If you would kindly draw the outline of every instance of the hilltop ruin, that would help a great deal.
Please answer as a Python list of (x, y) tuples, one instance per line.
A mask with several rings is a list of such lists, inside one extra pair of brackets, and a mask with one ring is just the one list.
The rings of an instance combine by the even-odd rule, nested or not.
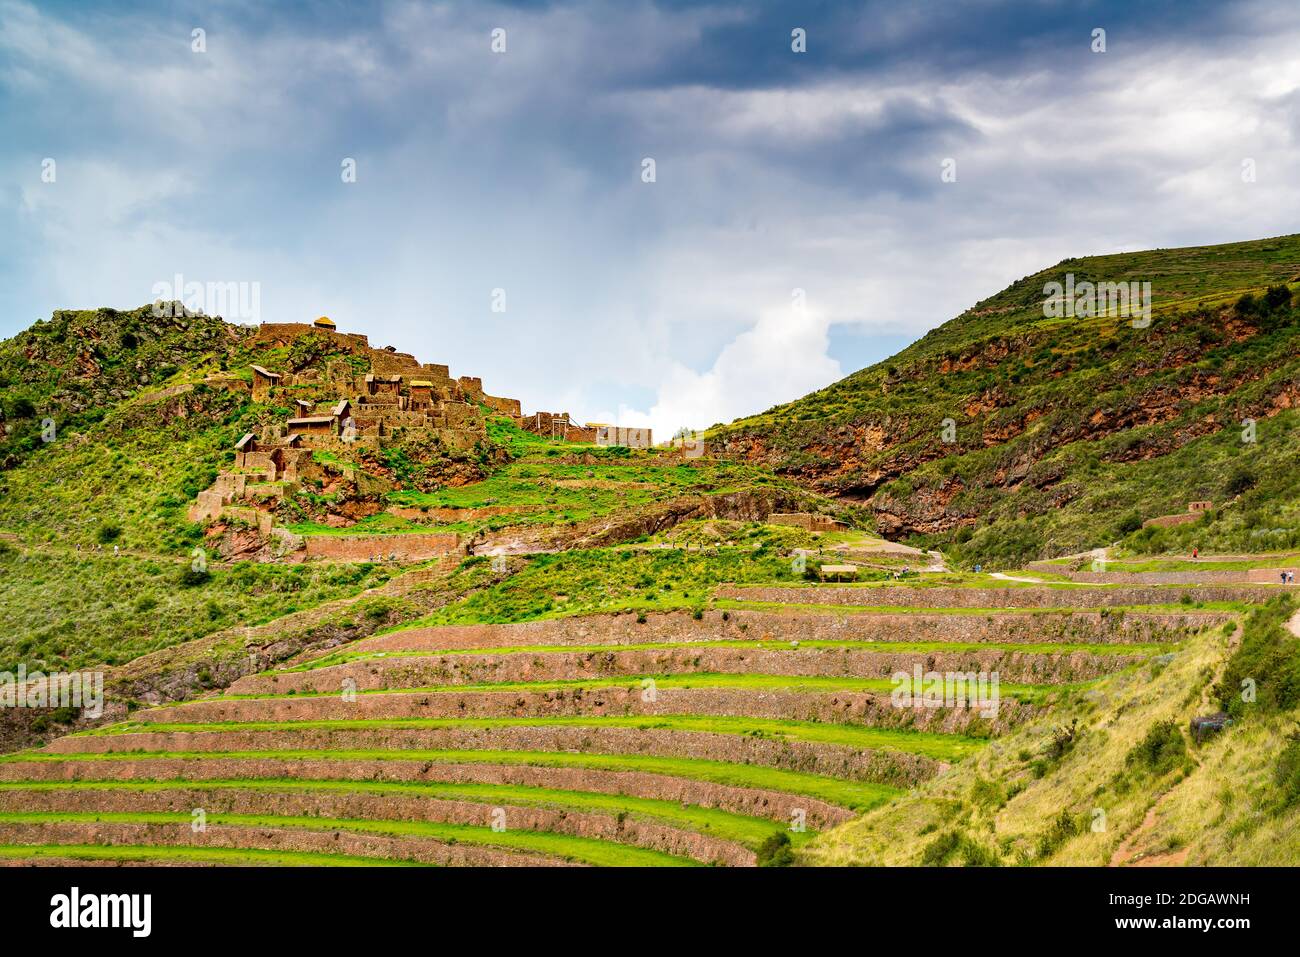
[(391, 347), (373, 348), (364, 334), (339, 332), (334, 321), (323, 316), (311, 323), (263, 323), (249, 344), (260, 351), (311, 349), (320, 357), (294, 372), (278, 371), (253, 363), (249, 380), (220, 377), (222, 387), (249, 388), (254, 402), (284, 406), (291, 411), (283, 421), (243, 435), (234, 446), (233, 465), (219, 473), (212, 486), (199, 494), (187, 514), (192, 522), (226, 522), (254, 529), (272, 544), (272, 557), (329, 557), (359, 560), (397, 552), (409, 559), (463, 552), (457, 536), (445, 534), (387, 536), (330, 536), (330, 541), (307, 540), (275, 525), (273, 510), (307, 483), (323, 484), (339, 478), (352, 485), (359, 496), (382, 494), (393, 486), (352, 465), (359, 455), (403, 443), (421, 441), (445, 452), (470, 452), (487, 441), (487, 414), (509, 417), (519, 428), (542, 436), (576, 442), (650, 448), (650, 430), (575, 423), (567, 413), (538, 412), (524, 417), (519, 400), (486, 394), (480, 377), (452, 378), (447, 365), (422, 362)]

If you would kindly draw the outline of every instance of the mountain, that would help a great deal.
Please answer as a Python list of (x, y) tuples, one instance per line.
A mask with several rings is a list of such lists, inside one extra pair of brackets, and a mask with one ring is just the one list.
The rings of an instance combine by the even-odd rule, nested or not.
[[(1226, 551), (1289, 548), (1300, 544), (1300, 470), (1295, 469), (1300, 421), (1300, 312), (1291, 290), (1300, 279), (1300, 235), (1247, 242), (1068, 259), (1019, 281), (930, 332), (897, 355), (798, 400), (712, 430), (706, 435), (718, 454), (766, 465), (813, 488), (869, 508), (882, 534), (946, 549), (965, 564), (1011, 565), (1122, 541), (1148, 552), (1193, 545)], [(1134, 305), (1099, 316), (1061, 302), (1069, 289), (1085, 307), (1087, 284), (1124, 283), (1138, 304), (1149, 287), (1149, 317)], [(1143, 531), (1142, 522), (1208, 500), (1215, 506), (1205, 522)]]
[[(1282, 583), (1297, 553), (1295, 238), (1071, 261), (1017, 283), (887, 361), (814, 395), (676, 447), (605, 446), (466, 377), (320, 319), (245, 327), (181, 311), (62, 311), (0, 346), (0, 861), (689, 865), (1295, 863), (1300, 825), (1300, 619), (1294, 587)], [(1008, 576), (992, 569), (1118, 540), (1097, 572), (1066, 558)], [(1121, 316), (1088, 311), (1087, 283), (1136, 282)], [(51, 697), (73, 670), (103, 690), (102, 700)], [(195, 806), (209, 814), (207, 830), (189, 827)]]

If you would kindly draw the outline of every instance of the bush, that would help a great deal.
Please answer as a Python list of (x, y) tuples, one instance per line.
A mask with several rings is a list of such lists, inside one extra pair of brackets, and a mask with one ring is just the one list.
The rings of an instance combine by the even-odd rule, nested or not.
[(1126, 767), (1136, 767), (1157, 777), (1163, 776), (1183, 764), (1187, 756), (1186, 743), (1181, 731), (1175, 722), (1169, 720), (1158, 722), (1151, 727), (1142, 741), (1130, 751), (1125, 760)]
[(179, 577), (179, 582), (182, 586), (191, 587), (199, 586), (208, 582), (211, 577), (210, 573), (205, 569), (202, 570), (191, 567), (186, 567)]
[[(1284, 626), (1293, 609), (1293, 603), (1288, 596), (1279, 596), (1251, 612), (1244, 623), (1241, 643), (1231, 657), (1220, 681), (1213, 690), (1222, 710), (1235, 719), (1242, 717), (1249, 708), (1258, 708), (1265, 712), (1276, 710), (1290, 710), (1300, 704), (1300, 641)], [(1245, 688), (1254, 688), (1255, 703), (1242, 700)]]
[(1292, 297), (1292, 293), (1288, 286), (1284, 284), (1268, 287), (1261, 301), (1262, 310), (1270, 313), (1279, 312), (1290, 308)]
[(762, 842), (756, 852), (757, 865), (761, 867), (781, 867), (793, 864), (794, 857), (789, 836), (785, 831), (778, 831), (773, 833)]
[(1118, 524), (1117, 529), (1119, 536), (1124, 536), (1140, 530), (1142, 526), (1142, 520), (1139, 514), (1135, 512), (1130, 512), (1121, 519)]
[(1225, 484), (1225, 490), (1227, 494), (1235, 496), (1244, 493), (1257, 484), (1258, 478), (1250, 468), (1244, 465), (1239, 465), (1232, 471)]
[(20, 397), (12, 401), (10, 407), (11, 418), (19, 419), (34, 418), (36, 415), (36, 409), (31, 400), (24, 397)]
[(1081, 820), (1073, 815), (1065, 808), (1060, 813), (1051, 823), (1038, 840), (1037, 855), (1040, 859), (1049, 857), (1067, 841), (1081, 833), (1084, 829)]
[(924, 866), (944, 866), (955, 859), (960, 865), (978, 867), (999, 866), (1001, 862), (996, 853), (979, 844), (967, 835), (957, 831), (949, 831), (940, 835), (923, 849), (920, 863)]
[(114, 542), (119, 539), (122, 533), (121, 527), (112, 523), (102, 523), (97, 530), (96, 535), (97, 541), (101, 544), (109, 544)]
[(1295, 731), (1288, 738), (1288, 742), (1279, 756), (1275, 772), (1275, 781), (1278, 787), (1278, 797), (1283, 808), (1290, 808), (1300, 803), (1300, 731)]

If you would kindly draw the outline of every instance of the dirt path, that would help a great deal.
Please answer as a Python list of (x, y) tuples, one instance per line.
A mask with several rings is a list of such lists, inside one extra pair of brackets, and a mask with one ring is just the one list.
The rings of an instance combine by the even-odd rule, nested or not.
[(1287, 627), (1293, 635), (1300, 637), (1300, 609), (1287, 621)]
[(1001, 580), (1025, 583), (1042, 584), (1043, 580), (1036, 578), (1013, 576), (998, 572), (999, 573), (992, 573), (990, 577)]
[(1157, 808), (1169, 792), (1165, 792), (1147, 813), (1142, 823), (1121, 843), (1112, 856), (1108, 866), (1114, 867), (1129, 866), (1137, 867), (1178, 866), (1185, 864), (1190, 853), (1190, 847), (1186, 847), (1170, 852), (1154, 854), (1143, 854), (1136, 849), (1142, 838), (1155, 828), (1159, 820)]

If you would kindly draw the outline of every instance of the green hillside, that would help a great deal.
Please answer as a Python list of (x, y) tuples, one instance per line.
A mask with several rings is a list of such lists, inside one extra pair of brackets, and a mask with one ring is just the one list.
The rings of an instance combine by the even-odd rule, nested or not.
[[(1294, 864), (1300, 815), (1300, 602), (1284, 578), (1300, 552), (1298, 312), (1290, 288), (1300, 274), (1300, 237), (1072, 260), (1012, 285), (885, 362), (801, 400), (713, 431), (705, 448), (598, 446), (594, 430), (529, 416), (476, 380), (319, 321), (245, 328), (205, 316), (155, 317), (151, 309), (63, 311), (0, 345), (0, 704), (23, 687), (23, 706), (0, 707), (0, 862), (622, 866)], [(1150, 281), (1151, 315), (1045, 316), (1044, 284)], [(49, 673), (78, 669), (102, 677), (102, 702), (31, 700)], [(1142, 525), (1208, 499), (1214, 506), (1180, 524)], [(182, 827), (200, 807), (207, 829)]]
[[(1123, 541), (1139, 552), (1181, 547), (1226, 550), (1282, 549), (1300, 544), (1300, 470), (1295, 469), (1300, 399), (1300, 303), (1291, 294), (1300, 278), (1300, 235), (1251, 242), (1070, 259), (1027, 277), (942, 325), (897, 355), (794, 402), (710, 431), (719, 453), (766, 464), (819, 490), (869, 505), (883, 534), (950, 549), (958, 560), (997, 567)], [(1046, 318), (1044, 284), (1065, 281), (1069, 273), (1079, 282), (1150, 282), (1152, 307), (1148, 326), (1139, 315)], [(1192, 500), (1212, 500), (1217, 507), (1203, 523), (1157, 532), (1137, 532), (1144, 519), (1185, 510)], [(1246, 419), (1255, 419), (1255, 442), (1242, 441)]]

